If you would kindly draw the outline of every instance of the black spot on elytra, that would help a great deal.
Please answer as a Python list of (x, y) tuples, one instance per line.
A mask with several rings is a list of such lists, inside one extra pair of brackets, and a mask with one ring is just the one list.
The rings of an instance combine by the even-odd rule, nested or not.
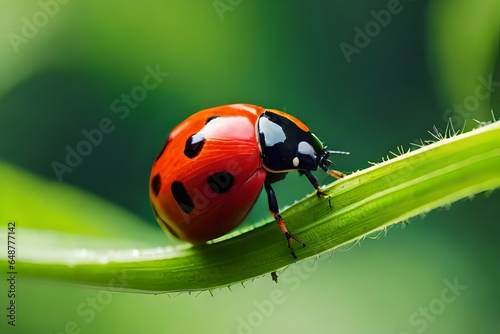
[(165, 150), (167, 146), (170, 141), (170, 135), (169, 137), (165, 142), (165, 143), (162, 148), (155, 161), (156, 161), (161, 157)]
[(157, 174), (152, 178), (151, 183), (151, 187), (155, 196), (158, 196), (158, 194), (161, 188), (161, 178), (159, 174)]
[(172, 227), (167, 224), (158, 214), (153, 204), (152, 207), (156, 220), (164, 226), (170, 234), (179, 239), (180, 239), (178, 235), (172, 228)]
[(216, 115), (208, 117), (205, 124), (206, 124), (213, 120), (214, 119), (219, 118), (217, 117), (221, 117), (219, 115)]
[(189, 214), (193, 211), (194, 207), (193, 201), (192, 199), (187, 192), (187, 191), (182, 182), (178, 181), (174, 181), (171, 186), (171, 191), (174, 198), (179, 206), (182, 210), (184, 213)]
[(214, 192), (218, 194), (222, 194), (225, 193), (231, 189), (234, 183), (234, 176), (227, 172), (219, 172), (213, 174), (209, 176), (207, 182), (210, 187)]
[(191, 135), (186, 141), (184, 152), (185, 156), (191, 159), (197, 156), (201, 151), (203, 147), (205, 142), (205, 138), (202, 136), (204, 135), (196, 134)]

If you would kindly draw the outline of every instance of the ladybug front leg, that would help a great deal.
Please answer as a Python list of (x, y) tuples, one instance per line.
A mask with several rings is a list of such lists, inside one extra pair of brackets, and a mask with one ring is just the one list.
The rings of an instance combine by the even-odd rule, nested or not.
[(299, 171), (300, 176), (305, 174), (308, 179), (313, 186), (317, 191), (316, 193), (317, 197), (324, 197), (328, 199), (328, 202), (330, 210), (334, 209), (333, 208), (331, 204), (331, 199), (329, 195), (321, 191), (318, 179), (312, 174), (310, 170), (306, 170), (302, 171)]
[(307, 245), (298, 238), (289, 232), (285, 224), (284, 220), (281, 216), (279, 212), (278, 204), (275, 192), (274, 191), (270, 184), (266, 183), (265, 182), (264, 186), (268, 199), (269, 210), (275, 219), (278, 225), (285, 236), (287, 240), (288, 246), (291, 251), (292, 256), (297, 259), (296, 255), (293, 249), (291, 239), (293, 239), (302, 244), (303, 248)]
[(310, 170), (302, 170), (304, 171), (299, 171), (299, 174), (303, 175), (303, 173), (307, 177), (309, 181), (317, 191), (316, 195), (318, 196), (316, 197), (325, 197), (329, 198), (329, 195), (328, 195), (320, 190), (320, 187), (318, 179), (312, 174)]

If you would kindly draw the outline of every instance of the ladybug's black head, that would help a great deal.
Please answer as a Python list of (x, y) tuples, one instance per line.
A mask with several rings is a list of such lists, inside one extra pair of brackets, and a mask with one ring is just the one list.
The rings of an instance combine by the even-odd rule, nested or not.
[(321, 154), (320, 156), (320, 160), (318, 164), (319, 167), (325, 171), (327, 171), (329, 166), (333, 164), (334, 163), (330, 160), (329, 159), (329, 155), (330, 153), (325, 149), (323, 149)]
[(318, 166), (330, 175), (335, 177), (338, 178), (335, 170), (334, 173), (330, 173), (332, 172), (328, 167), (335, 164), (330, 160), (329, 159), (329, 155), (333, 153), (334, 154), (342, 154), (346, 155), (350, 154), (349, 152), (341, 151), (336, 151), (326, 150), (326, 146), (322, 151), (322, 152)]
[(260, 115), (256, 125), (256, 129), (262, 157), (262, 162), (265, 169), (271, 172), (284, 172), (296, 170), (317, 170), (318, 166), (327, 172), (329, 165), (333, 164), (328, 158), (331, 151), (327, 151), (319, 139), (313, 134), (309, 130), (305, 124), (291, 116), (282, 112), (271, 110), (267, 110)]

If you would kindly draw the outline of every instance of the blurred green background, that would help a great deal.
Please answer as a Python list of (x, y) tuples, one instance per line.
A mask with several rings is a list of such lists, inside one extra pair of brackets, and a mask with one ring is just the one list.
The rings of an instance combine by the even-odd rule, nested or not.
[[(192, 112), (218, 105), (241, 102), (283, 110), (303, 120), (332, 149), (352, 151), (350, 156), (334, 156), (338, 169), (348, 172), (368, 167), (368, 161), (378, 161), (395, 147), (431, 137), (427, 132), (434, 125), (443, 131), (449, 119), (455, 128), (472, 128), (475, 120), (490, 121), (492, 108), (500, 116), (500, 64), (498, 56), (500, 17), (499, 0), (385, 1), (251, 1), (247, 0), (167, 1), (40, 1), (0, 1), (0, 160), (22, 173), (33, 173), (33, 182), (19, 182), (19, 189), (0, 192), (0, 216), (6, 231), (8, 218), (18, 221), (18, 255), (23, 254), (22, 228), (52, 229), (82, 233), (102, 229), (104, 235), (121, 235), (131, 244), (172, 244), (156, 224), (148, 202), (149, 169), (170, 130)], [(268, 276), (227, 289), (190, 295), (149, 295), (108, 293), (80, 286), (18, 278), (17, 327), (10, 327), (2, 310), (0, 327), (2, 333), (182, 333), (395, 333), (496, 333), (500, 326), (498, 242), (499, 193), (495, 192), (430, 212), (423, 220), (414, 217), (407, 228), (395, 227), (377, 241), (366, 241), (348, 251), (336, 251), (330, 259), (326, 254), (316, 262), (302, 261), (283, 272), (277, 285)], [(74, 168), (57, 177), (53, 162), (65, 163), (68, 147), (75, 149), (85, 137), (82, 131), (96, 129), (107, 118), (109, 131)], [(312, 192), (308, 183), (293, 174), (275, 186), (282, 207)], [(68, 200), (35, 191), (34, 184), (42, 180), (67, 186)], [(118, 210), (146, 232), (120, 231), (120, 221), (105, 218), (109, 210)], [(260, 199), (246, 224), (268, 218), (265, 200)], [(143, 89), (145, 76), (153, 70), (161, 72), (153, 89)], [(0, 309), (6, 310), (6, 286), (2, 275)], [(72, 186), (86, 192), (85, 200), (74, 202)], [(3, 170), (0, 188), (9, 182), (8, 173)], [(51, 204), (35, 206), (37, 198), (43, 198)]]

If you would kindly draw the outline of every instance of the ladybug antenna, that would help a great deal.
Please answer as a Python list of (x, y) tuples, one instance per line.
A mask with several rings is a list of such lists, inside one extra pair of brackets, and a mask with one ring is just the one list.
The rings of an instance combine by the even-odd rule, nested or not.
[(331, 154), (338, 154), (349, 155), (350, 153), (351, 152), (341, 151), (336, 151), (328, 150), (327, 152)]
[(351, 152), (342, 151), (338, 151), (326, 150), (326, 148), (323, 152), (323, 154), (319, 164), (319, 168), (320, 167), (326, 172), (328, 172), (328, 167), (332, 165), (335, 165), (335, 163), (329, 159), (328, 159), (330, 154), (338, 154), (349, 155), (350, 153)]

